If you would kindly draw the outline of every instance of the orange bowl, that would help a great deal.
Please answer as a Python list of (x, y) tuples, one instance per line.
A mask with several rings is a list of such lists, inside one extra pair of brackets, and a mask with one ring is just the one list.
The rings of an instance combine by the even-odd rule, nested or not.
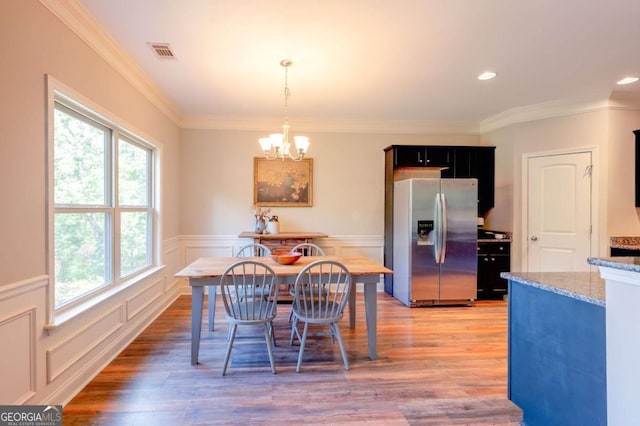
[(276, 262), (283, 265), (289, 265), (293, 264), (299, 260), (302, 255), (302, 253), (295, 251), (277, 251), (271, 253), (271, 258)]

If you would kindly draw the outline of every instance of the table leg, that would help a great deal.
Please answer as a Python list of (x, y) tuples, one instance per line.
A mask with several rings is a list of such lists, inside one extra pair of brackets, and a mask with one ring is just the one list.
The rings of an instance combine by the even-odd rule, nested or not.
[(373, 361), (377, 358), (377, 283), (365, 283), (364, 288), (365, 306), (367, 330), (369, 357)]
[(213, 332), (214, 328), (214, 324), (215, 312), (217, 289), (215, 286), (209, 286), (208, 289), (208, 330)]
[(348, 304), (349, 306), (349, 328), (355, 328), (356, 324), (356, 283), (354, 282), (350, 288)]
[(203, 306), (204, 286), (192, 286), (192, 320), (191, 364), (193, 365), (197, 365), (198, 361), (199, 346), (201, 334), (201, 327)]

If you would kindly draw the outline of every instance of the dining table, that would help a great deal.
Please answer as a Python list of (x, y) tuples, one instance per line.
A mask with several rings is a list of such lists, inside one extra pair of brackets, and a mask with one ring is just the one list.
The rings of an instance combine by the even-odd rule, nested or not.
[(381, 275), (394, 273), (390, 269), (364, 256), (303, 256), (296, 263), (289, 265), (281, 265), (269, 257), (251, 257), (239, 259), (234, 257), (200, 257), (174, 275), (178, 278), (186, 278), (191, 288), (192, 296), (191, 364), (195, 366), (198, 362), (199, 349), (201, 334), (205, 287), (209, 287), (208, 320), (209, 330), (213, 331), (214, 326), (216, 290), (227, 267), (240, 260), (252, 260), (264, 263), (272, 268), (279, 282), (283, 284), (293, 285), (298, 274), (304, 267), (313, 262), (321, 260), (331, 260), (340, 262), (349, 270), (353, 284), (349, 297), (349, 326), (354, 329), (356, 321), (356, 284), (363, 284), (368, 346), (368, 355), (371, 360), (377, 359), (377, 287), (381, 279)]

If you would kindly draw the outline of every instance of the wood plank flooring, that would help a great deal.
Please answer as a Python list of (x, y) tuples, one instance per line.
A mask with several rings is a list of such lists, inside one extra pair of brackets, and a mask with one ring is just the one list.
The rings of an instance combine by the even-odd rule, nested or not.
[(228, 325), (224, 318), (224, 308), (220, 303), (216, 310), (216, 326), (213, 333), (206, 331), (206, 311), (204, 317), (199, 366), (190, 366), (190, 296), (182, 296), (88, 385), (63, 410), (64, 425), (204, 425), (227, 424), (330, 424), (417, 425), (518, 425), (522, 418), (521, 411), (506, 398), (507, 378), (507, 307), (504, 301), (480, 301), (473, 307), (406, 308), (387, 294), (378, 294), (378, 360), (368, 360), (366, 330), (362, 294), (358, 294), (357, 324), (355, 329), (349, 329), (346, 311), (341, 328), (350, 363), (350, 370), (345, 372), (337, 343), (332, 346), (326, 337), (309, 340), (300, 373), (295, 373), (298, 345), (289, 346), (290, 325), (287, 320), (289, 305), (280, 303), (275, 326), (277, 344), (275, 351), (277, 374), (272, 374), (264, 341), (240, 340), (234, 348), (226, 377), (221, 375)]

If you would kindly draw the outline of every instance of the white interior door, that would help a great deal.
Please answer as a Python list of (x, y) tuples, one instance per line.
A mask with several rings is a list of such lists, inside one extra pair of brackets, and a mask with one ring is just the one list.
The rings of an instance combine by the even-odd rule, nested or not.
[(591, 215), (592, 207), (592, 152), (579, 152), (574, 153), (533, 157), (528, 158), (528, 172), (527, 191), (528, 195), (527, 224), (527, 270), (531, 272), (588, 271), (587, 258), (591, 255), (592, 221)]

